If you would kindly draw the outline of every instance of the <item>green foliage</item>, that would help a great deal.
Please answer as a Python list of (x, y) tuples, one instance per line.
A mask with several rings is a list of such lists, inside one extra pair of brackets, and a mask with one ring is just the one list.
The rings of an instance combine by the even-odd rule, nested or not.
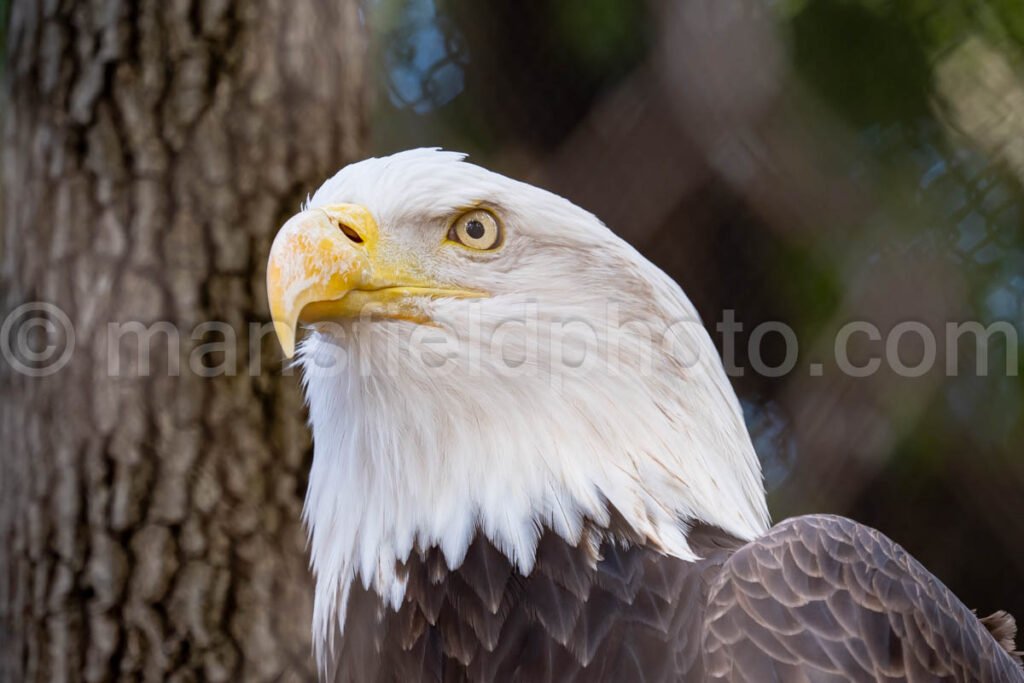
[(9, 0), (0, 0), (0, 76), (5, 71), (7, 50), (7, 29), (9, 13)]
[(791, 26), (795, 65), (800, 73), (836, 111), (857, 125), (872, 123), (879, 124), (911, 120), (927, 115), (931, 76), (928, 60), (914, 34), (899, 18), (885, 12), (875, 12), (857, 4), (824, 0), (809, 0), (793, 20)]
[(565, 50), (565, 57), (573, 61), (591, 75), (619, 72), (624, 65), (633, 65), (643, 54), (649, 39), (645, 14), (639, 4), (631, 0), (562, 0), (549, 5), (552, 30)]
[(794, 321), (798, 327), (798, 336), (802, 338), (814, 338), (835, 313), (842, 296), (842, 286), (837, 272), (816, 253), (805, 247), (790, 243), (780, 245), (773, 259), (769, 275), (771, 286), (781, 300), (800, 303), (795, 309), (798, 316)]
[(991, 5), (1006, 34), (1015, 42), (1018, 47), (1024, 46), (1024, 5), (1018, 0), (991, 0)]

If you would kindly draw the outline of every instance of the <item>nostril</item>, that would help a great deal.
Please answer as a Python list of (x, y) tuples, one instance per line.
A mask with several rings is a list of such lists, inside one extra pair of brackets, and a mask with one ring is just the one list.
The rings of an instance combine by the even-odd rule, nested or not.
[(342, 222), (339, 222), (339, 227), (344, 234), (354, 243), (362, 243), (364, 240), (354, 229), (347, 225)]

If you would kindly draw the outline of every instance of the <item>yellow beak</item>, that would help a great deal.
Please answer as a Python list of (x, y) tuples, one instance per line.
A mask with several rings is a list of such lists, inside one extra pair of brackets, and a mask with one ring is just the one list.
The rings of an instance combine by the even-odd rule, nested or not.
[(415, 302), (424, 297), (478, 298), (483, 293), (439, 287), (416, 276), (424, 270), (415, 263), (382, 263), (378, 251), (380, 237), (377, 222), (365, 207), (352, 204), (337, 204), (302, 212), (293, 217), (281, 228), (271, 248), (267, 272), (267, 288), (271, 315), (279, 341), (287, 357), (291, 358), (295, 353), (297, 324), (356, 317), (364, 313), (383, 317), (428, 322)]

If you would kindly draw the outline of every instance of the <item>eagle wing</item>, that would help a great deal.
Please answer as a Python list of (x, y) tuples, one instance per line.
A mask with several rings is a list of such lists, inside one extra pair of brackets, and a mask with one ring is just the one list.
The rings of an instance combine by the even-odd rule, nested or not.
[(757, 683), (817, 681), (1024, 681), (1019, 661), (997, 641), (982, 622), (954, 594), (903, 549), (879, 532), (844, 518), (820, 515), (794, 518), (777, 525), (764, 536), (742, 547), (724, 564), (709, 593), (704, 644), (708, 679)]

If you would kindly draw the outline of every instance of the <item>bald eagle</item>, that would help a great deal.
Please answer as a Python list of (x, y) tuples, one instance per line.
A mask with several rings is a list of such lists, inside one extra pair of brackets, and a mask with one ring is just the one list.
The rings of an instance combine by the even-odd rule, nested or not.
[[(272, 246), (266, 279), (272, 316), (284, 350), (301, 367), (315, 447), (304, 513), (316, 581), (313, 624), (314, 650), (326, 676), (340, 681), (1024, 681), (1013, 647), (1014, 622), (1003, 612), (981, 621), (919, 563), (881, 533), (841, 517), (807, 515), (770, 527), (760, 468), (737, 399), (694, 308), (677, 284), (591, 215), (561, 197), (470, 164), (461, 154), (424, 148), (352, 164), (324, 183), (301, 211), (282, 227)], [(297, 344), (297, 325), (311, 329)]]

